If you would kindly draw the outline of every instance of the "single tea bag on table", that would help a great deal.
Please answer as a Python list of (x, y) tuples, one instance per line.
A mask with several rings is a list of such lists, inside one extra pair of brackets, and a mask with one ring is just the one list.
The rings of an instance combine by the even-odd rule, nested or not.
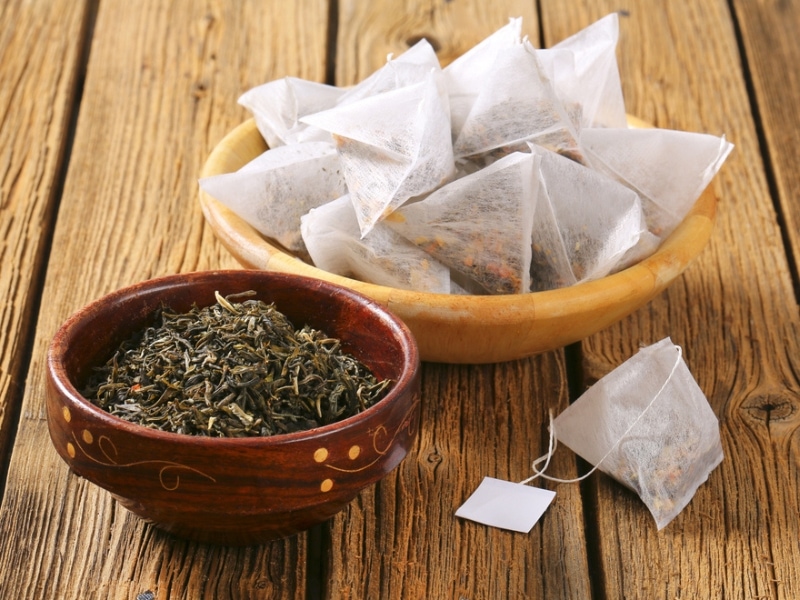
[(277, 241), (287, 249), (303, 257), (307, 255), (300, 231), (300, 217), (313, 208), (339, 197), (347, 191), (337, 152), (331, 142), (305, 142), (274, 148), (266, 151), (235, 172), (217, 175), (200, 179), (199, 184), (204, 191), (222, 203), (264, 235)]
[(528, 153), (513, 153), (478, 171), (447, 184), (421, 200), (405, 205), (387, 217), (386, 223), (442, 263), (481, 286), (487, 292), (497, 294), (523, 293), (529, 290), (530, 280), (531, 233), (533, 224), (537, 190), (536, 169), (540, 158)]
[(552, 424), (554, 437), (590, 463), (638, 494), (652, 514), (659, 530), (667, 525), (690, 501), (699, 487), (723, 458), (718, 421), (702, 391), (683, 360), (681, 350), (668, 337), (657, 343), (642, 349), (630, 359), (598, 381), (576, 401), (555, 418)]
[(531, 290), (536, 291), (558, 288), (603, 277), (613, 271), (621, 260), (638, 242), (645, 228), (640, 200), (635, 192), (613, 180), (565, 157), (543, 148), (531, 145), (532, 152), (540, 158), (538, 205), (532, 233)]
[(305, 141), (331, 141), (329, 133), (300, 122), (301, 117), (333, 107), (345, 92), (343, 89), (316, 82), (290, 77), (285, 77), (250, 89), (239, 98), (238, 103), (252, 112), (257, 128), (270, 148)]
[(361, 236), (359, 225), (349, 196), (344, 196), (336, 200), (314, 209), (302, 217), (301, 231), (307, 248), (315, 266), (328, 272), (383, 286), (436, 293), (459, 292), (458, 287), (453, 288), (448, 268), (382, 223), (377, 224), (366, 236)]
[(304, 122), (331, 131), (341, 158), (344, 176), (356, 212), (362, 235), (366, 235), (382, 219), (411, 198), (430, 192), (451, 178), (455, 172), (450, 131), (449, 105), (440, 70), (428, 73), (422, 82), (373, 96), (304, 118)]

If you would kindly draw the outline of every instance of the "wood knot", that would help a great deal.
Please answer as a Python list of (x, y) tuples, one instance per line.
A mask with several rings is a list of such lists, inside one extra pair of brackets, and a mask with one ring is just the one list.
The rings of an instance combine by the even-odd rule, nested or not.
[(435, 475), (444, 462), (444, 456), (436, 449), (432, 449), (428, 451), (421, 451), (419, 457), (419, 467), (430, 475)]
[(742, 404), (742, 410), (746, 410), (750, 418), (767, 423), (789, 421), (797, 415), (800, 408), (800, 399), (797, 394), (791, 393), (786, 390), (784, 390), (762, 394), (751, 398)]
[(426, 458), (428, 463), (435, 465), (442, 462), (443, 458), (437, 451), (432, 451), (434, 452), (429, 453), (427, 457)]
[(197, 81), (192, 85), (192, 89), (191, 93), (195, 100), (198, 101), (205, 97), (208, 93), (209, 87), (207, 81)]

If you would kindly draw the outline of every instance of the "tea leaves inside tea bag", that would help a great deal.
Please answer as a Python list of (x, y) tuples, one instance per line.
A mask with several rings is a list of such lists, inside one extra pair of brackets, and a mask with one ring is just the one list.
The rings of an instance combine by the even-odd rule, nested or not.
[(558, 441), (607, 474), (637, 493), (653, 515), (659, 530), (665, 527), (690, 501), (698, 488), (723, 459), (719, 423), (705, 396), (683, 360), (681, 348), (667, 338), (643, 349), (597, 382), (554, 420), (552, 428)]
[(338, 154), (331, 142), (305, 142), (275, 148), (260, 155), (235, 172), (206, 177), (199, 180), (201, 188), (222, 203), (266, 237), (270, 238), (302, 258), (308, 258), (300, 231), (300, 218), (311, 209), (337, 198), (346, 192), (346, 186)]
[(301, 230), (306, 246), (315, 265), (325, 271), (379, 285), (435, 293), (451, 293), (454, 285), (451, 281), (449, 269), (423, 250), (389, 227), (383, 222), (377, 223), (367, 235), (362, 237), (354, 208), (348, 195), (312, 210), (301, 218)]
[(490, 293), (520, 293), (528, 291), (530, 284), (531, 240), (537, 191), (535, 172), (540, 158), (528, 153), (514, 153), (495, 162), (487, 168), (461, 178), (439, 189), (422, 200), (401, 207), (386, 219), (387, 224), (442, 263), (472, 280)]
[(432, 191), (450, 179), (455, 172), (450, 131), (450, 117), (446, 91), (440, 71), (432, 70), (421, 82), (389, 91), (304, 118), (303, 121), (331, 132), (335, 140), (349, 194), (355, 208), (362, 235), (367, 235), (374, 225), (410, 199)]

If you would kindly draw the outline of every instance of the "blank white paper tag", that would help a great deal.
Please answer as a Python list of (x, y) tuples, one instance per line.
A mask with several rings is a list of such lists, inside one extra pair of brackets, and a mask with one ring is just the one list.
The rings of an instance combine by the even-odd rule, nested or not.
[(456, 512), (456, 516), (498, 528), (525, 533), (529, 532), (550, 505), (555, 496), (555, 492), (489, 477), (485, 477), (477, 489)]

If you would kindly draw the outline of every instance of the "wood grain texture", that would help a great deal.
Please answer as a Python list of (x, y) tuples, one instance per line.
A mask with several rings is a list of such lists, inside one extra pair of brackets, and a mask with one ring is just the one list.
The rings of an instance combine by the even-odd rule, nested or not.
[[(800, 206), (797, 201), (800, 191), (800, 175), (796, 166), (800, 160), (800, 146), (797, 142), (800, 131), (800, 125), (796, 112), (796, 100), (800, 95), (800, 46), (797, 35), (800, 30), (800, 17), (796, 3), (782, 0), (757, 1), (749, 0), (738, 0), (731, 3), (740, 29), (744, 55), (748, 66), (748, 73), (758, 107), (758, 116), (766, 145), (768, 166), (771, 170), (784, 223), (783, 230), (788, 238), (796, 270), (800, 260)], [(795, 292), (800, 294), (800, 282), (795, 281)]]
[[(57, 222), (31, 366), (0, 519), (3, 543), (0, 549), (0, 595), (30, 598), (135, 598), (138, 593), (151, 589), (160, 598), (305, 598), (305, 539), (300, 537), (254, 549), (215, 548), (176, 541), (150, 528), (117, 506), (107, 493), (73, 476), (51, 448), (43, 412), (44, 357), (47, 344), (62, 320), (86, 302), (118, 287), (165, 273), (237, 265), (206, 228), (197, 201), (197, 177), (212, 146), (247, 114), (235, 101), (249, 87), (290, 73), (319, 81), (324, 78), (328, 7), (325, 2), (309, 2), (293, 11), (276, 2), (129, 2), (111, 0), (100, 3), (72, 154)], [(53, 152), (30, 154), (29, 162), (15, 163), (3, 186), (24, 184), (43, 196), (48, 189), (35, 190), (36, 178), (26, 174), (45, 158), (53, 161), (61, 138), (40, 124), (39, 130)], [(50, 25), (36, 37), (55, 39), (49, 52), (59, 54), (58, 43), (68, 32), (59, 15), (30, 17), (37, 26)], [(28, 216), (22, 226), (35, 227), (41, 219)], [(15, 134), (16, 154), (28, 138)], [(24, 231), (25, 243), (36, 244), (34, 232)], [(63, 105), (66, 92), (63, 83), (55, 99)], [(53, 94), (47, 78), (41, 79), (41, 89)], [(21, 189), (12, 190), (15, 203), (22, 203)], [(3, 40), (11, 28), (1, 28)], [(69, 57), (69, 46), (59, 52)]]
[[(628, 112), (662, 127), (726, 135), (737, 146), (712, 185), (721, 199), (712, 243), (678, 282), (634, 315), (581, 343), (583, 386), (590, 385), (645, 345), (669, 335), (684, 348), (686, 361), (721, 421), (725, 459), (687, 508), (661, 533), (638, 497), (604, 475), (592, 475), (584, 485), (560, 485), (555, 502), (530, 534), (512, 534), (457, 519), (452, 514), (485, 475), (521, 481), (547, 446), (547, 411), (566, 407), (568, 362), (562, 350), (511, 363), (478, 366), (424, 365), (423, 422), (414, 452), (389, 478), (362, 494), (343, 514), (310, 535), (255, 548), (216, 547), (177, 541), (124, 512), (109, 495), (70, 474), (50, 446), (43, 410), (44, 352), (61, 321), (87, 301), (129, 283), (169, 272), (237, 266), (206, 226), (197, 205), (197, 176), (212, 146), (248, 116), (235, 100), (247, 88), (286, 75), (325, 80), (329, 5), (315, 0), (298, 3), (219, 0), (101, 1), (94, 31), (85, 31), (87, 3), (38, 0), (3, 2), (0, 11), (0, 219), (3, 236), (0, 279), (6, 293), (0, 316), (0, 448), (13, 427), (8, 406), (23, 397), (0, 513), (0, 597), (134, 599), (148, 589), (158, 598), (317, 598), (317, 586), (327, 598), (735, 598), (790, 599), (800, 597), (798, 426), (800, 422), (800, 318), (787, 253), (799, 263), (796, 156), (797, 44), (798, 9), (791, 1), (539, 1), (544, 45), (549, 47), (615, 9), (620, 11), (620, 69)], [(524, 16), (523, 32), (538, 41), (537, 3), (415, 0), (387, 3), (338, 1), (335, 82), (346, 86), (360, 80), (421, 37), (432, 40), (444, 65), (515, 16)], [(58, 181), (82, 48), (91, 33), (91, 53), (67, 178), (60, 198)], [(59, 205), (35, 337), (29, 337), (43, 253)], [(578, 472), (571, 453), (561, 449), (550, 473), (568, 477)], [(23, 391), (24, 348), (34, 347)], [(761, 126), (767, 155), (763, 157), (756, 126)], [(746, 60), (739, 53), (736, 22)]]
[[(710, 246), (676, 284), (645, 308), (582, 344), (587, 386), (635, 353), (640, 345), (652, 343), (668, 335), (684, 348), (686, 361), (720, 419), (725, 459), (687, 508), (664, 530), (657, 534), (651, 517), (637, 497), (603, 475), (596, 478), (598, 548), (606, 595), (610, 598), (794, 598), (800, 594), (798, 524), (795, 512), (798, 502), (798, 359), (798, 316), (784, 249), (768, 191), (731, 18), (726, 2), (626, 2), (621, 20), (620, 67), (628, 110), (663, 127), (725, 135), (737, 146), (713, 184), (720, 198), (717, 226)], [(555, 32), (553, 42), (565, 32), (621, 6), (617, 3), (570, 3), (544, 3), (544, 31)], [(768, 45), (772, 34), (765, 29), (750, 43)], [(784, 64), (773, 72), (794, 71), (794, 64)]]
[(57, 1), (28, 3), (13, 1), (0, 4), (0, 169), (0, 343), (0, 461), (5, 463), (10, 434), (19, 410), (24, 382), (24, 372), (40, 278), (57, 204), (56, 194), (67, 144), (67, 134), (79, 82), (81, 56), (85, 42), (84, 32), (88, 17), (86, 2)]
[(538, 37), (538, 20), (534, 3), (518, 0), (506, 0), (490, 3), (473, 0), (454, 2), (446, 0), (408, 0), (393, 2), (390, 9), (375, 2), (359, 2), (355, 0), (339, 1), (338, 32), (336, 43), (336, 85), (354, 85), (385, 64), (388, 55), (398, 56), (422, 38), (427, 39), (435, 49), (441, 65), (445, 66), (493, 32), (508, 23), (509, 18), (523, 17), (523, 34), (535, 41)]

